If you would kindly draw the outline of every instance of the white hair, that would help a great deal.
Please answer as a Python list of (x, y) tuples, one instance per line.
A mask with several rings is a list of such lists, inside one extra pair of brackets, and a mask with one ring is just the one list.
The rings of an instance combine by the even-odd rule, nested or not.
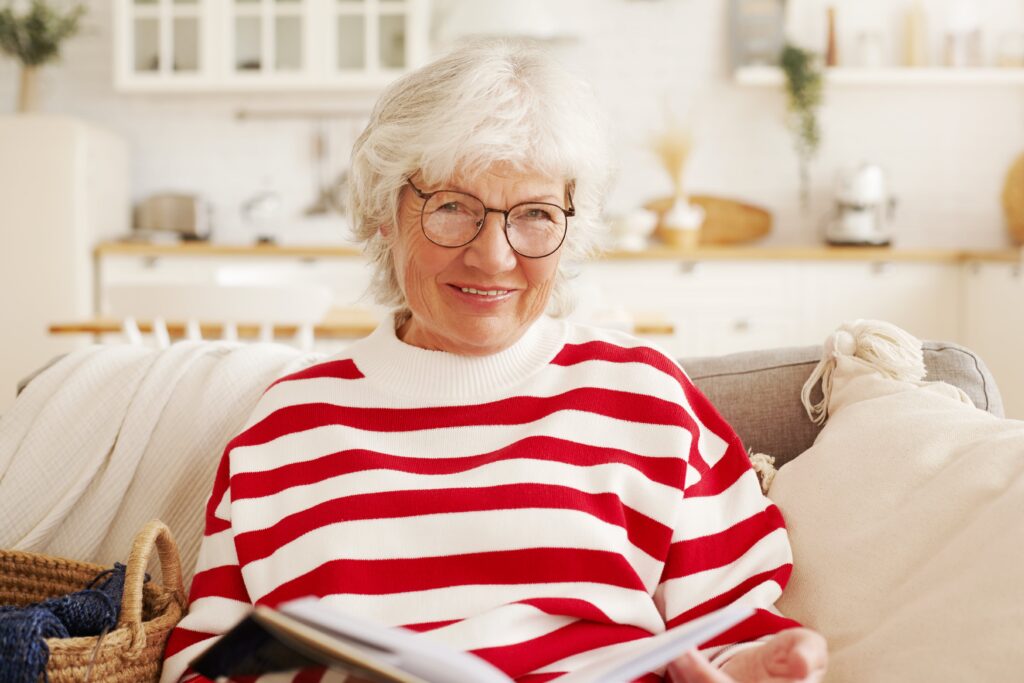
[(419, 172), (427, 185), (444, 184), (458, 175), (473, 175), (499, 163), (567, 181), (577, 214), (571, 220), (548, 312), (562, 316), (571, 309), (566, 267), (587, 258), (596, 249), (601, 231), (602, 204), (610, 176), (606, 120), (588, 84), (563, 69), (550, 55), (530, 43), (494, 39), (473, 41), (392, 83), (381, 95), (372, 112), (369, 123), (353, 146), (349, 190), (353, 232), (376, 267), (371, 290), (379, 303), (407, 308), (388, 240), (380, 232), (381, 225), (397, 225), (399, 196), (408, 178)]

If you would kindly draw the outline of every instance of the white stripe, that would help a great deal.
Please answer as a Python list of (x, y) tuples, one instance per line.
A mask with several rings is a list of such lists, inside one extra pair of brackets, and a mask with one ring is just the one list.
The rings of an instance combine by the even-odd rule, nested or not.
[(233, 448), (230, 454), (232, 475), (244, 472), (262, 472), (288, 463), (305, 462), (345, 449), (365, 449), (390, 455), (414, 458), (451, 458), (477, 455), (494, 451), (531, 436), (545, 436), (591, 446), (613, 448), (644, 456), (656, 457), (685, 458), (689, 451), (691, 435), (683, 427), (631, 423), (587, 412), (568, 411), (554, 414), (527, 424), (466, 426), (401, 432), (381, 432), (359, 429), (342, 425), (327, 425), (300, 432), (286, 434), (264, 444)]
[(763, 511), (771, 505), (771, 501), (761, 493), (756, 473), (750, 469), (738, 478), (733, 484), (719, 494), (712, 496), (694, 496), (684, 497), (679, 505), (679, 516), (675, 523), (672, 541), (690, 540), (721, 532)]
[(505, 485), (534, 484), (566, 487), (588, 494), (614, 493), (627, 506), (667, 525), (671, 525), (682, 497), (677, 489), (650, 481), (632, 467), (618, 463), (581, 467), (560, 462), (516, 458), (494, 462), (465, 472), (440, 475), (421, 474), (381, 469), (359, 471), (334, 477), (308, 485), (288, 488), (274, 494), (258, 498), (241, 498), (232, 502), (231, 511), (235, 534), (270, 527), (284, 517), (310, 508), (323, 502), (349, 496), (397, 491), (423, 491), (456, 488), (477, 488)]
[[(623, 392), (639, 393), (676, 404), (686, 404), (685, 394), (676, 379), (644, 363), (619, 363), (594, 359), (570, 366), (550, 365), (531, 377), (523, 396), (540, 397), (552, 397), (577, 388), (595, 388)], [(315, 403), (353, 407), (385, 407), (393, 409), (423, 408), (466, 405), (464, 399), (433, 400), (381, 392), (372, 383), (334, 378), (313, 378), (286, 382), (274, 386), (262, 396), (249, 421), (254, 423), (280, 409), (288, 406)]]
[(207, 596), (194, 601), (190, 604), (188, 613), (178, 625), (187, 629), (201, 632), (218, 634), (223, 633), (247, 616), (252, 608), (251, 604), (217, 596)]
[(238, 564), (231, 528), (229, 528), (203, 538), (200, 547), (196, 563), (195, 573), (211, 568)]
[(635, 624), (647, 630), (664, 630), (664, 621), (650, 596), (642, 591), (590, 582), (544, 583), (513, 585), (466, 585), (400, 593), (385, 596), (344, 594), (326, 596), (321, 601), (343, 612), (391, 626), (448, 621), (478, 615), (518, 601), (540, 598), (580, 599), (593, 604), (615, 622)]
[(470, 553), (539, 548), (553, 548), (601, 550), (622, 555), (634, 569), (649, 591), (655, 588), (663, 570), (663, 564), (632, 545), (626, 538), (625, 530), (578, 511), (543, 509), (512, 510), (438, 514), (390, 520), (363, 520), (319, 527), (280, 547), (268, 557), (247, 564), (241, 571), (251, 598), (257, 600), (278, 586), (310, 572), (324, 563), (343, 558), (361, 560), (439, 557)]
[(669, 580), (658, 589), (664, 596), (666, 613), (669, 619), (688, 610), (733, 588), (754, 575), (790, 562), (791, 558), (785, 529), (777, 529), (768, 534), (755, 544), (742, 556), (728, 565)]
[(573, 617), (551, 615), (528, 605), (510, 605), (441, 628), (428, 631), (423, 636), (461, 651), (512, 645), (539, 638), (579, 620)]

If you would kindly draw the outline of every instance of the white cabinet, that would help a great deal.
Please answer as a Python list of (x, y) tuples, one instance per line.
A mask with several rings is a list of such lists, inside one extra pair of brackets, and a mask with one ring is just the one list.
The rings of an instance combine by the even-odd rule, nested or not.
[(1024, 420), (1024, 275), (1019, 265), (991, 263), (969, 265), (965, 274), (964, 293), (964, 344), (979, 354), (993, 374), (1001, 391), (1007, 417)]
[(115, 0), (115, 71), (117, 88), (128, 91), (251, 91), (293, 89), (377, 89), (395, 77), (423, 63), (427, 56), (428, 0)]
[(808, 313), (802, 333), (808, 344), (821, 341), (843, 322), (857, 318), (884, 320), (894, 323), (921, 339), (956, 340), (961, 337), (959, 321), (961, 265), (953, 263), (878, 262), (824, 262), (803, 264), (804, 297), (808, 302)]

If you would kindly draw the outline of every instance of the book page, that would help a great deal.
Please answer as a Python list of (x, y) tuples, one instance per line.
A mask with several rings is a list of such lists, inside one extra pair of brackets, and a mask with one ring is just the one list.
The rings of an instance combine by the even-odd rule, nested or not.
[(627, 683), (667, 664), (685, 652), (695, 648), (753, 615), (754, 609), (739, 607), (728, 607), (651, 637), (624, 643), (600, 659), (559, 678), (557, 683)]

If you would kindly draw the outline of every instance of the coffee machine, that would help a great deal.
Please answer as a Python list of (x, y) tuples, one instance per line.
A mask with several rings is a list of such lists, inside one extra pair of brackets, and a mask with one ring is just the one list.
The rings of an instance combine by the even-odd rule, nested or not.
[(891, 224), (897, 203), (895, 198), (890, 195), (884, 171), (879, 165), (865, 163), (842, 174), (837, 194), (835, 211), (830, 217), (825, 232), (826, 243), (837, 245), (887, 246), (892, 243)]

